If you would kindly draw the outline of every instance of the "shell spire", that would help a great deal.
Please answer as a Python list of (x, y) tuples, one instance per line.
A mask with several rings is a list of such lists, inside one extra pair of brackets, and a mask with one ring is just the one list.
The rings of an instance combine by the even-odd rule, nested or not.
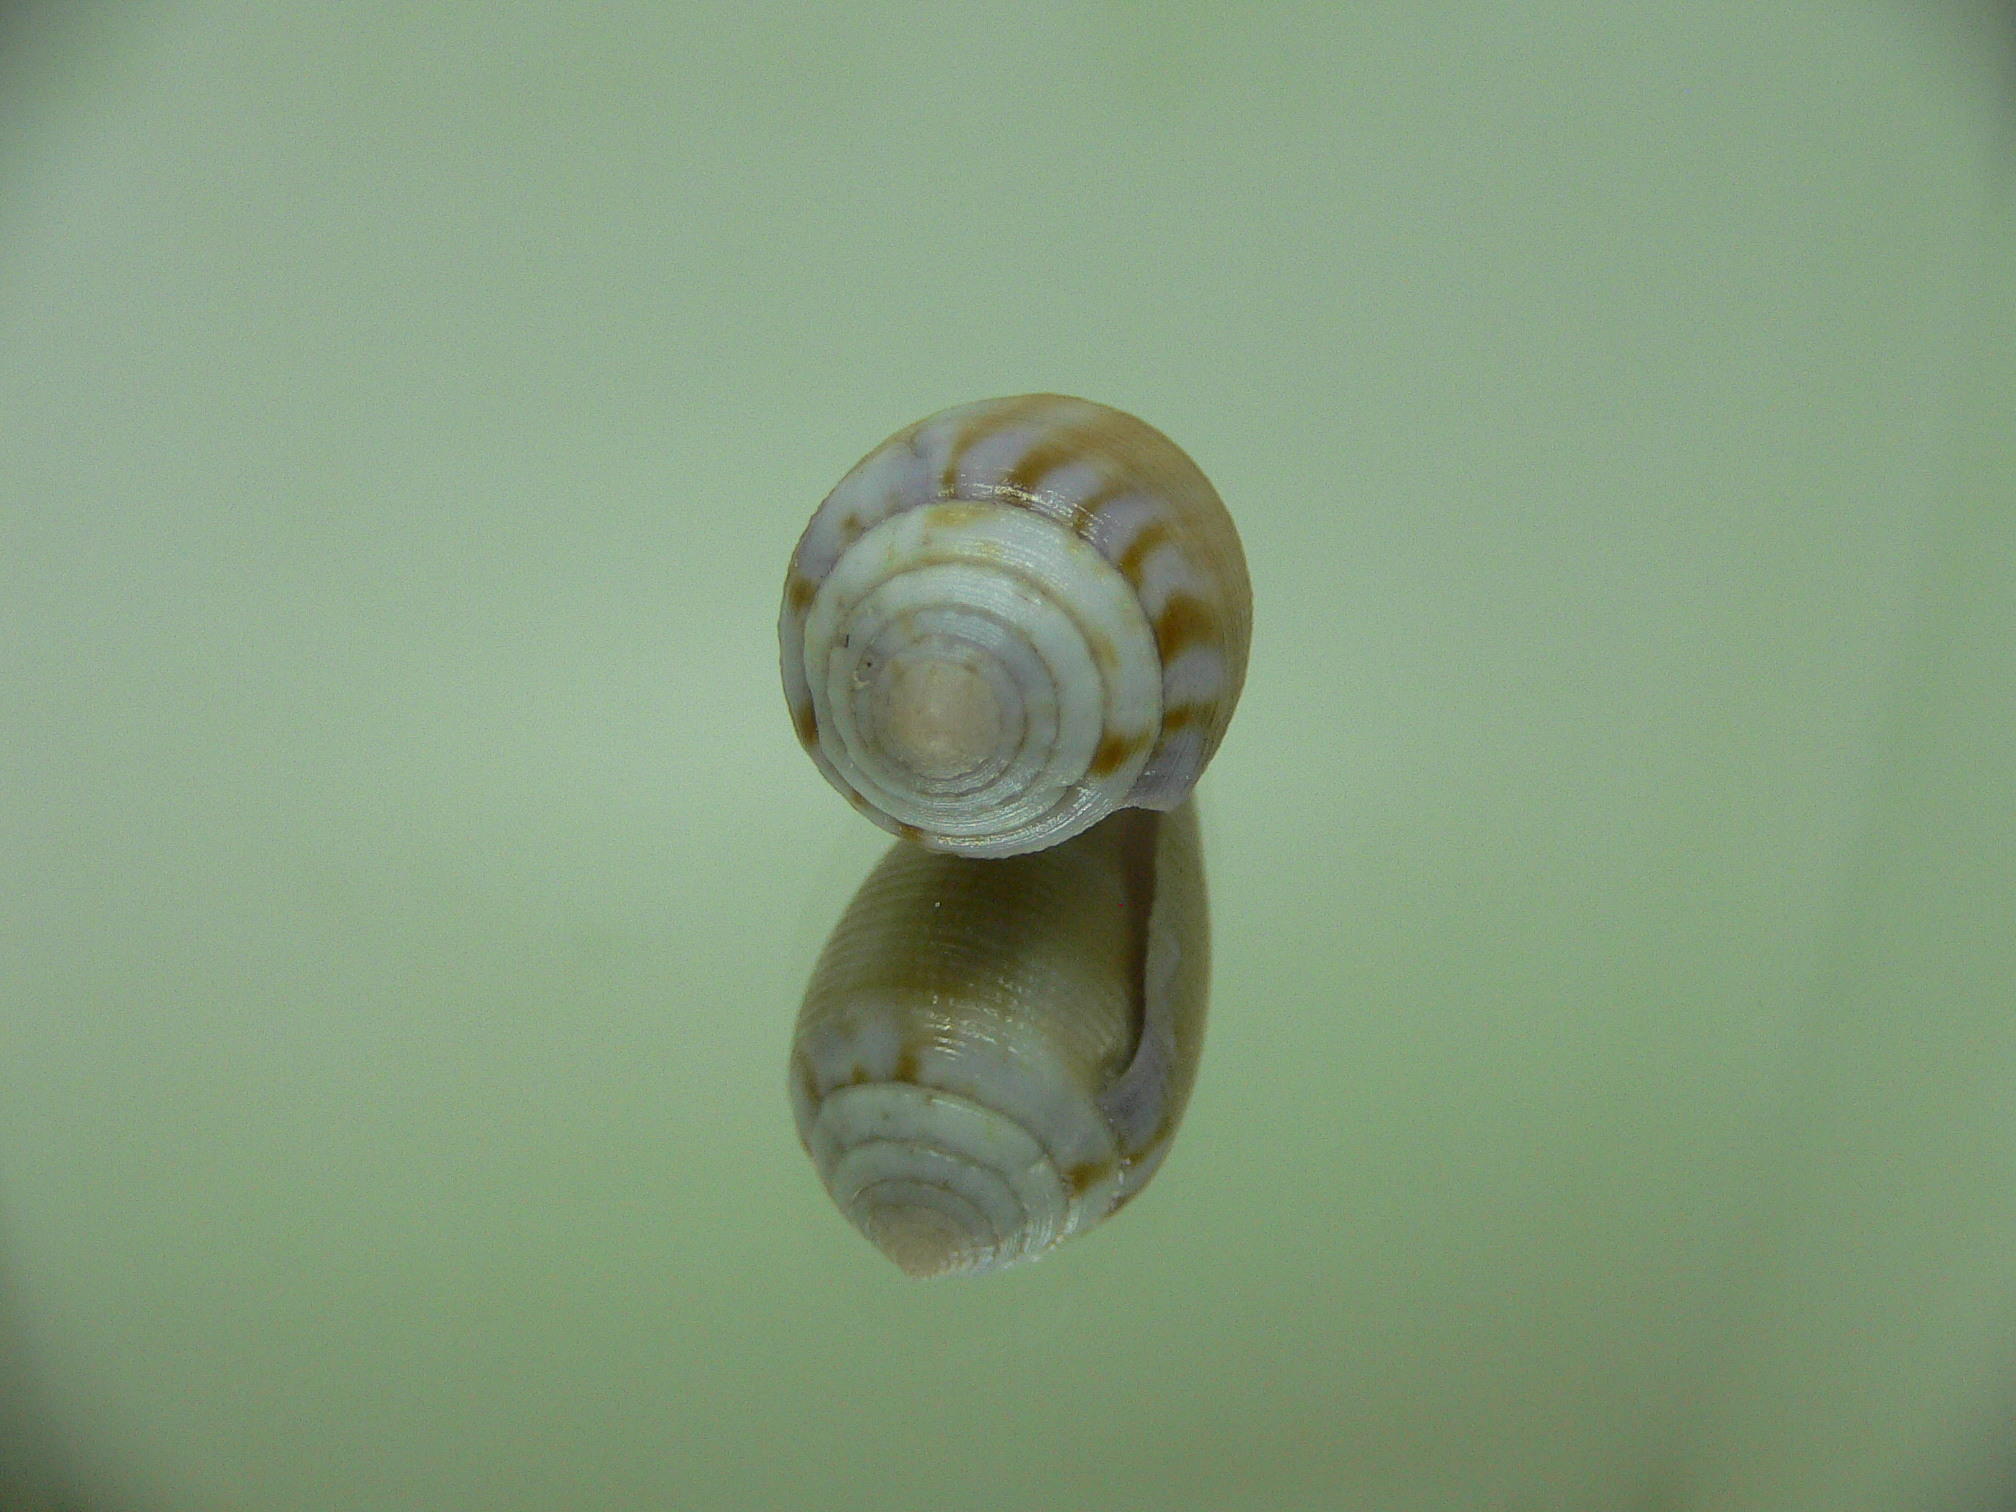
[(958, 406), (907, 426), (860, 461), (816, 510), (791, 559), (779, 625), (783, 687), (801, 741), (827, 779), (881, 826), (929, 848), (978, 857), (1016, 855), (1061, 842), (1123, 806), (1168, 811), (1188, 795), (1222, 740), (1243, 684), (1251, 626), (1251, 590), (1237, 532), (1220, 498), (1196, 465), (1168, 438), (1135, 417), (1085, 400), (1039, 393)]

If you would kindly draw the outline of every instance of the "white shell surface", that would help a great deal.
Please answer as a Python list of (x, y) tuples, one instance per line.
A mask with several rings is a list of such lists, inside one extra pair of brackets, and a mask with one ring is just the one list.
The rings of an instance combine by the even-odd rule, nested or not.
[(1120, 813), (1063, 845), (1005, 861), (978, 861), (895, 846), (851, 902), (812, 975), (794, 1040), (790, 1084), (799, 1135), (836, 1204), (866, 1237), (911, 1275), (978, 1274), (1037, 1256), (1097, 1223), (1143, 1187), (1172, 1141), (1200, 1057), (1209, 961), (1208, 922), (1193, 805), (1170, 814)]
[[(796, 547), (779, 620), (783, 685), (801, 741), (830, 782), (885, 828), (930, 847), (978, 856), (1005, 856), (1060, 842), (1122, 805), (1168, 809), (1187, 796), (1224, 735), (1243, 680), (1250, 629), (1250, 587), (1235, 527), (1210, 483), (1173, 442), (1131, 415), (1083, 400), (1040, 394), (961, 405), (909, 426), (864, 458), (821, 504)], [(925, 573), (952, 551), (961, 571)], [(888, 718), (893, 686), (904, 696)]]
[[(1161, 670), (1152, 633), (1126, 581), (1083, 541), (1027, 510), (946, 503), (891, 516), (861, 538), (822, 583), (804, 627), (810, 694), (824, 739), (820, 748), (847, 787), (900, 825), (937, 837), (942, 848), (997, 855), (1033, 849), (1079, 830), (1122, 803), (1146, 761), (1161, 715)], [(923, 681), (933, 692), (928, 745), (903, 737), (904, 684)], [(968, 708), (948, 719), (942, 685), (958, 678)], [(1102, 746), (1125, 752), (1119, 760), (1102, 760)]]

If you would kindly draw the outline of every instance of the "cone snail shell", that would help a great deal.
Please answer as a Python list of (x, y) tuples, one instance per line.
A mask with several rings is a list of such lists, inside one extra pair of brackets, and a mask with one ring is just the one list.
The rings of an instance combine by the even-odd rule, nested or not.
[(1123, 806), (1169, 811), (1189, 794), (1225, 734), (1244, 679), (1251, 624), (1250, 582), (1235, 526), (1211, 484), (1175, 443), (1133, 416), (1081, 399), (1041, 394), (969, 403), (928, 417), (891, 437), (854, 467), (815, 512), (792, 557), (779, 624), (784, 687), (800, 740), (830, 782), (880, 825), (928, 848), (979, 857), (1017, 855), (1061, 842)]
[(791, 1053), (789, 1083), (799, 1135), (837, 1206), (874, 1244), (912, 1276), (986, 1272), (1038, 1256), (1118, 1209), (1147, 1183), (1169, 1148), (1196, 1074), (1203, 1036), (1209, 966), (1208, 919), (1194, 802), (1167, 814), (1125, 810), (1057, 847), (1005, 860), (981, 862), (898, 843), (859, 889), (824, 949), (805, 994)]

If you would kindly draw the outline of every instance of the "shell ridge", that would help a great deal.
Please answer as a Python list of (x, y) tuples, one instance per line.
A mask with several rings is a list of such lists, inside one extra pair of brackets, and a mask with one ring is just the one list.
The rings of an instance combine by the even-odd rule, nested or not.
[(1203, 889), (1199, 838), (1194, 803), (1159, 818), (1154, 832), (1153, 885), (1143, 928), (1139, 985), (1141, 1013), (1139, 1038), (1130, 1061), (1099, 1099), (1128, 1169), (1122, 1192), (1138, 1191), (1152, 1173), (1159, 1154), (1173, 1136), (1194, 1079), (1202, 1030), (1203, 1000), (1208, 988), (1208, 911)]

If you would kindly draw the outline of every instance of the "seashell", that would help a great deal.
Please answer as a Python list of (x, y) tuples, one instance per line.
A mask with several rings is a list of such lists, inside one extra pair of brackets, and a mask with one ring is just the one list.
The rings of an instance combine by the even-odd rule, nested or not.
[(784, 690), (801, 742), (832, 784), (884, 828), (934, 849), (974, 856), (1010, 856), (1062, 842), (1123, 806), (1169, 811), (1189, 794), (1223, 738), (1244, 680), (1251, 626), (1251, 588), (1236, 528), (1212, 485), (1176, 444), (1134, 416), (1084, 400), (1039, 393), (946, 409), (895, 434), (856, 465), (817, 509), (795, 549), (784, 592), (779, 632)]
[(1004, 860), (982, 861), (894, 845), (852, 900), (820, 956), (803, 1001), (791, 1053), (789, 1083), (799, 1136), (836, 1204), (864, 1235), (911, 1276), (983, 1273), (1038, 1256), (1099, 1222), (1142, 1190), (1168, 1151), (1195, 1078), (1203, 1040), (1209, 968), (1208, 916), (1194, 803), (1170, 813), (1125, 810), (1055, 848)]

